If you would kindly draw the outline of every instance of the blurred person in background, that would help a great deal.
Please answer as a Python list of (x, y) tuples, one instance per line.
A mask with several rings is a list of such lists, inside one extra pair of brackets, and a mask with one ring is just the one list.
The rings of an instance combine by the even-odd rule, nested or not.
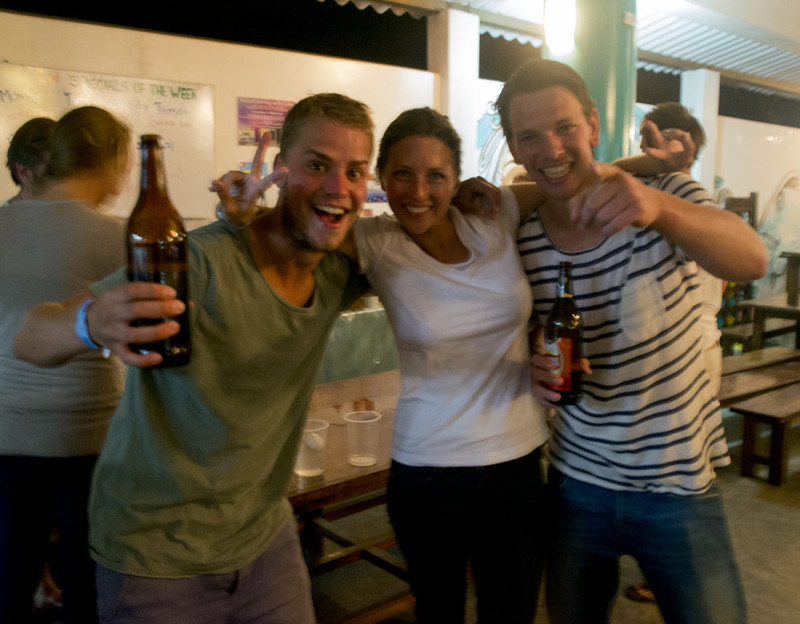
[[(9, 167), (21, 193), (0, 210), (0, 622), (21, 623), (30, 621), (33, 595), (41, 578), (54, 520), (59, 534), (57, 559), (63, 593), (63, 624), (84, 624), (96, 621), (94, 566), (89, 556), (87, 509), (90, 478), (112, 415), (122, 393), (124, 370), (116, 357), (106, 358), (98, 351), (88, 352), (61, 369), (41, 369), (13, 357), (13, 341), (28, 312), (40, 302), (70, 297), (125, 263), (124, 223), (100, 212), (106, 203), (120, 193), (129, 175), (129, 129), (107, 111), (96, 107), (82, 107), (69, 111), (53, 125), (39, 119), (23, 126), (27, 132), (39, 128), (43, 134), (21, 145), (13, 139), (9, 154)], [(50, 158), (34, 159), (37, 150)], [(46, 129), (52, 125), (48, 141)]]
[[(7, 154), (7, 166), (13, 181), (19, 188), (18, 193), (3, 203), (2, 208), (21, 199), (31, 199), (36, 196), (33, 190), (43, 176), (49, 156), (49, 139), (56, 121), (45, 117), (37, 117), (26, 122), (18, 128), (11, 140)], [(41, 581), (34, 596), (34, 605), (36, 609), (51, 608), (61, 609), (61, 591), (52, 576), (48, 563), (45, 562)]]
[(23, 199), (31, 199), (35, 197), (34, 188), (41, 186), (41, 181), (44, 176), (49, 156), (49, 143), (51, 134), (56, 122), (50, 118), (42, 117), (37, 117), (26, 122), (18, 128), (11, 140), (8, 148), (6, 165), (14, 182), (19, 188), (18, 193), (2, 204), (7, 205)]

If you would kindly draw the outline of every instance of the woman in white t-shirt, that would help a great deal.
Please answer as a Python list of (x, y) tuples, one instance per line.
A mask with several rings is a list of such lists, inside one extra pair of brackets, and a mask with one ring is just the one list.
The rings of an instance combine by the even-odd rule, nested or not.
[(540, 448), (548, 437), (544, 416), (530, 394), (527, 326), (531, 311), (531, 292), (515, 246), (520, 217), (516, 201), (503, 201), (496, 220), (463, 214), (449, 204), (459, 186), (461, 141), (447, 118), (430, 108), (407, 110), (390, 124), (381, 141), (376, 167), (393, 215), (358, 220), (353, 230), (355, 255), (385, 307), (396, 338), (400, 362), (402, 388), (395, 415), (391, 471), (387, 494), (389, 515), (408, 566), (419, 622), (464, 622), (468, 566), (473, 572), (480, 621), (530, 624), (535, 616), (542, 558), (540, 544), (544, 500), (540, 477)]

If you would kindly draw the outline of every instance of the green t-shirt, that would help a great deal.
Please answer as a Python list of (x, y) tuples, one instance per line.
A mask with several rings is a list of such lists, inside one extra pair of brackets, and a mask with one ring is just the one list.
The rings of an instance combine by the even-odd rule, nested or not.
[[(93, 557), (104, 566), (127, 573), (158, 577), (177, 577), (226, 572), (243, 567), (260, 555), (289, 519), (292, 511), (285, 496), (316, 373), (332, 323), (364, 290), (366, 283), (352, 263), (339, 254), (326, 254), (314, 272), (316, 282), (312, 305), (304, 309), (290, 304), (275, 294), (255, 265), (246, 230), (236, 231), (219, 222), (189, 233), (192, 362), (184, 367), (161, 369), (129, 368), (124, 395), (112, 422), (96, 469), (90, 505), (90, 541)], [(92, 287), (97, 294), (126, 279), (123, 271)]]

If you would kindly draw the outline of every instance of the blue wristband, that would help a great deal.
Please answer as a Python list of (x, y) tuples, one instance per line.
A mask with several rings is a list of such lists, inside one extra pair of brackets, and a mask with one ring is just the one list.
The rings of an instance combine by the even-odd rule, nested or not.
[(87, 323), (87, 309), (94, 301), (94, 299), (86, 299), (80, 306), (77, 313), (75, 324), (75, 332), (83, 344), (92, 349), (99, 349), (102, 348), (92, 340), (89, 333)]

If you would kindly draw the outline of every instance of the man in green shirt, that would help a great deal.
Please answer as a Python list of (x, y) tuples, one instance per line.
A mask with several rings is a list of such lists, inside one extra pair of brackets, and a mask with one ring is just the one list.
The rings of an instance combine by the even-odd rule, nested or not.
[[(132, 352), (129, 344), (152, 342), (178, 332), (173, 319), (151, 326), (131, 327), (133, 319), (174, 317), (184, 309), (170, 287), (128, 282), (122, 270), (70, 301), (36, 307), (16, 340), (16, 356), (41, 366), (56, 366), (89, 350), (78, 334), (97, 346), (109, 349), (130, 365), (125, 393), (115, 415), (96, 471), (90, 505), (92, 557), (98, 562), (98, 605), (102, 622), (219, 622), (226, 621), (314, 623), (309, 580), (302, 558), (286, 492), (316, 372), (332, 322), (361, 294), (366, 284), (354, 265), (335, 251), (358, 216), (364, 201), (373, 142), (373, 125), (367, 106), (338, 94), (319, 94), (299, 101), (287, 115), (274, 174), (263, 180), (258, 176), (265, 143), (261, 145), (238, 198), (231, 200), (224, 180), (214, 183), (222, 198), (246, 205), (273, 181), (281, 187), (277, 206), (238, 230), (221, 221), (189, 233), (190, 318), (193, 349), (191, 363), (179, 368), (153, 368), (161, 356)], [(77, 311), (86, 299), (93, 299), (82, 319)]]

